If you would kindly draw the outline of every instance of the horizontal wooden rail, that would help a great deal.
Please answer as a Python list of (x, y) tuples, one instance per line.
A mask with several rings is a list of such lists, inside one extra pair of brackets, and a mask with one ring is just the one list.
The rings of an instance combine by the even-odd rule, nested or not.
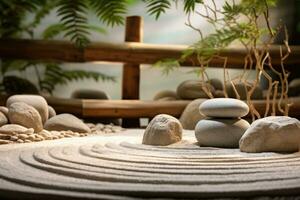
[[(177, 117), (179, 117), (184, 109), (191, 101), (180, 100), (176, 101), (154, 101), (132, 100), (98, 100), (76, 99), (70, 99), (51, 97), (45, 97), (49, 105), (53, 106), (57, 113), (69, 113), (85, 118), (93, 118), (97, 117), (104, 118), (135, 118), (139, 117), (152, 118), (156, 115), (162, 113), (171, 115)], [(289, 116), (296, 117), (300, 118), (300, 97), (294, 97), (290, 99), (292, 105), (290, 109)], [(260, 114), (264, 114), (265, 110), (265, 100), (253, 100), (254, 105)], [(8, 96), (0, 96), (0, 105), (5, 105), (6, 100)]]
[[(84, 49), (78, 49), (71, 43), (67, 41), (57, 41), (35, 40), (17, 39), (3, 40), (0, 40), (0, 58), (26, 59), (51, 61), (78, 62), (103, 61), (128, 63), (147, 64), (152, 64), (160, 60), (168, 58), (179, 58), (184, 50), (188, 48), (188, 46), (180, 45), (159, 45), (129, 42), (118, 44), (93, 42)], [(239, 68), (243, 67), (246, 51), (242, 48), (229, 48), (222, 51), (220, 55), (228, 57), (228, 68)], [(291, 46), (292, 53), (285, 62), (287, 68), (295, 69), (295, 67), (299, 67), (300, 61), (300, 46)], [(280, 65), (279, 46), (271, 46), (270, 50), (273, 65), (279, 67)], [(198, 64), (195, 54), (185, 62), (180, 64), (184, 66), (194, 66)], [(210, 66), (219, 67), (223, 67), (223, 59), (213, 59)]]
[(83, 110), (83, 117), (91, 117), (95, 116), (100, 117), (107, 117), (132, 118), (141, 117), (150, 118), (163, 113), (178, 117), (180, 116), (184, 109), (190, 101), (165, 101), (167, 102), (161, 101), (153, 101), (131, 100), (108, 100), (110, 101), (104, 100), (82, 100)]

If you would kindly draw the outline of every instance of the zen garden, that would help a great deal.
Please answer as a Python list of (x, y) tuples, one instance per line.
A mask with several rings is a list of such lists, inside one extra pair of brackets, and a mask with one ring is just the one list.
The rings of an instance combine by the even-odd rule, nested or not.
[(295, 0), (0, 0), (0, 199), (193, 199), (290, 199), (300, 199), (300, 93), (300, 1)]

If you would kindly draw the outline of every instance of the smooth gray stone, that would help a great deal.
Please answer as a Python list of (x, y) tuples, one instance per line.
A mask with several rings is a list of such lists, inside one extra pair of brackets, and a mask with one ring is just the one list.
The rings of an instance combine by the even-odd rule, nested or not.
[(177, 87), (177, 96), (181, 99), (192, 99), (205, 98), (209, 98), (209, 97), (203, 90), (203, 86), (207, 87), (211, 92), (213, 95), (215, 90), (214, 87), (207, 83), (203, 82), (200, 80), (187, 80), (183, 82)]
[(300, 123), (297, 119), (285, 116), (272, 116), (260, 119), (254, 121), (251, 125), (251, 127), (247, 130), (243, 136), (240, 141), (240, 150), (244, 152), (254, 153), (263, 152), (295, 152), (299, 150), (300, 140)]
[(200, 104), (204, 102), (206, 100), (202, 99), (196, 99), (189, 103), (184, 110), (179, 119), (180, 123), (181, 123), (183, 128), (189, 130), (194, 130), (196, 125), (198, 122), (200, 120), (205, 118), (205, 116), (201, 115), (198, 109)]
[(249, 111), (249, 109), (248, 105), (244, 102), (240, 100), (228, 98), (213, 98), (215, 99), (210, 99), (205, 101), (199, 106), (199, 110), (202, 115), (209, 117), (231, 118), (235, 118), (242, 117), (247, 115)]
[(242, 136), (247, 129), (249, 128), (250, 124), (246, 121), (242, 119), (203, 119), (198, 122), (195, 129), (195, 135), (198, 142), (200, 146), (220, 147), (229, 148), (238, 148), (239, 146), (239, 141)]
[(23, 102), (29, 105), (34, 107), (39, 113), (42, 119), (43, 124), (45, 123), (48, 118), (49, 115), (48, 110), (48, 106), (47, 102), (44, 97), (37, 95), (13, 95), (7, 99), (6, 106), (9, 107), (12, 103), (19, 102)]
[[(249, 92), (250, 88), (250, 87), (245, 85), (244, 83), (235, 83), (234, 85), (239, 95), (241, 100), (246, 100), (247, 98), (247, 89)], [(258, 85), (254, 90), (253, 95), (252, 93), (251, 99), (263, 99), (263, 91)], [(226, 89), (228, 96), (228, 97), (233, 98), (237, 98), (236, 94), (232, 85), (233, 84), (228, 83), (227, 85), (226, 83)]]
[(71, 95), (71, 98), (80, 99), (110, 99), (109, 95), (105, 92), (100, 90), (84, 89), (77, 89), (79, 90), (75, 90)]
[(160, 114), (160, 115), (155, 116), (148, 125), (144, 133), (142, 144), (153, 145), (157, 145), (161, 146), (168, 145), (178, 142), (182, 139), (182, 127), (179, 121), (175, 118), (169, 115), (164, 114)]
[(217, 90), (223, 90), (223, 84), (221, 80), (214, 78), (209, 80), (206, 82), (210, 84)]
[(178, 98), (177, 93), (175, 91), (169, 90), (162, 90), (164, 91), (160, 91), (154, 95), (153, 100), (177, 100)]
[(17, 102), (10, 104), (11, 105), (7, 108), (9, 109), (8, 115), (10, 123), (15, 124), (21, 125), (27, 128), (33, 128), (35, 132), (39, 133), (42, 129), (43, 131), (43, 125), (41, 117), (39, 113), (34, 107), (27, 104), (23, 102)]
[(78, 118), (73, 115), (64, 113), (65, 114), (60, 114), (48, 119), (43, 128), (49, 131), (66, 131), (70, 130), (74, 132), (83, 133), (90, 133), (91, 131), (89, 127), (85, 124)]
[(288, 95), (291, 96), (299, 96), (300, 94), (300, 78), (295, 78), (297, 79), (294, 79), (290, 82), (288, 88), (289, 86)]

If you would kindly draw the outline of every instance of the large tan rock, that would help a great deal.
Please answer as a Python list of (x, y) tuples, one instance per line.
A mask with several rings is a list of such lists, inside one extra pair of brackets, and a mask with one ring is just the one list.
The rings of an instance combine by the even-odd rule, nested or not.
[(39, 131), (43, 130), (43, 126), (41, 117), (39, 113), (34, 107), (22, 102), (16, 102), (11, 104), (10, 104), (8, 108), (9, 110), (8, 115), (10, 123), (15, 124), (21, 125), (27, 128), (33, 128), (35, 132), (41, 132)]
[(14, 95), (10, 97), (9, 97), (6, 103), (6, 106), (9, 107), (12, 103), (19, 102), (23, 102), (29, 105), (34, 107), (39, 113), (41, 117), (43, 125), (45, 123), (48, 118), (49, 115), (48, 110), (48, 105), (46, 100), (42, 96), (36, 95)]
[(155, 116), (148, 125), (144, 133), (142, 142), (143, 144), (152, 145), (160, 145), (162, 146), (172, 144), (178, 142), (182, 139), (182, 127), (179, 121), (175, 118), (169, 115), (164, 114), (160, 114), (160, 115)]
[(245, 133), (241, 139), (239, 143), (241, 151), (246, 152), (252, 153), (265, 152), (294, 152), (299, 150), (300, 138), (300, 123), (297, 119), (285, 116), (271, 116), (265, 118), (259, 119), (253, 122), (250, 127)]
[(200, 104), (206, 100), (202, 99), (197, 99), (195, 100), (194, 100), (187, 105), (180, 117), (179, 120), (181, 124), (184, 129), (193, 130), (195, 129), (195, 127), (199, 120), (203, 119), (206, 117), (201, 114), (200, 115), (199, 108)]
[(67, 131), (69, 130), (74, 132), (83, 133), (90, 133), (91, 131), (89, 127), (85, 124), (78, 118), (73, 115), (69, 114), (59, 114), (47, 120), (45, 124), (44, 125), (44, 129), (45, 129), (49, 131)]
[(192, 99), (205, 98), (209, 98), (209, 96), (204, 92), (203, 87), (206, 87), (213, 95), (215, 90), (214, 87), (207, 83), (203, 82), (199, 80), (187, 80), (183, 82), (177, 87), (177, 96), (181, 99)]

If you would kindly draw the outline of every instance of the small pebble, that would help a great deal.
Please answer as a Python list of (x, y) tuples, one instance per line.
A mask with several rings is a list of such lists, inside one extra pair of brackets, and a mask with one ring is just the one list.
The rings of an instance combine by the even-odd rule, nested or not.
[(19, 139), (20, 139), (24, 140), (28, 138), (29, 136), (26, 134), (20, 134), (18, 135)]
[(12, 141), (17, 141), (18, 139), (18, 137), (16, 136), (11, 136), (10, 139)]
[(25, 142), (21, 139), (19, 139), (18, 138), (17, 143), (23, 143)]

